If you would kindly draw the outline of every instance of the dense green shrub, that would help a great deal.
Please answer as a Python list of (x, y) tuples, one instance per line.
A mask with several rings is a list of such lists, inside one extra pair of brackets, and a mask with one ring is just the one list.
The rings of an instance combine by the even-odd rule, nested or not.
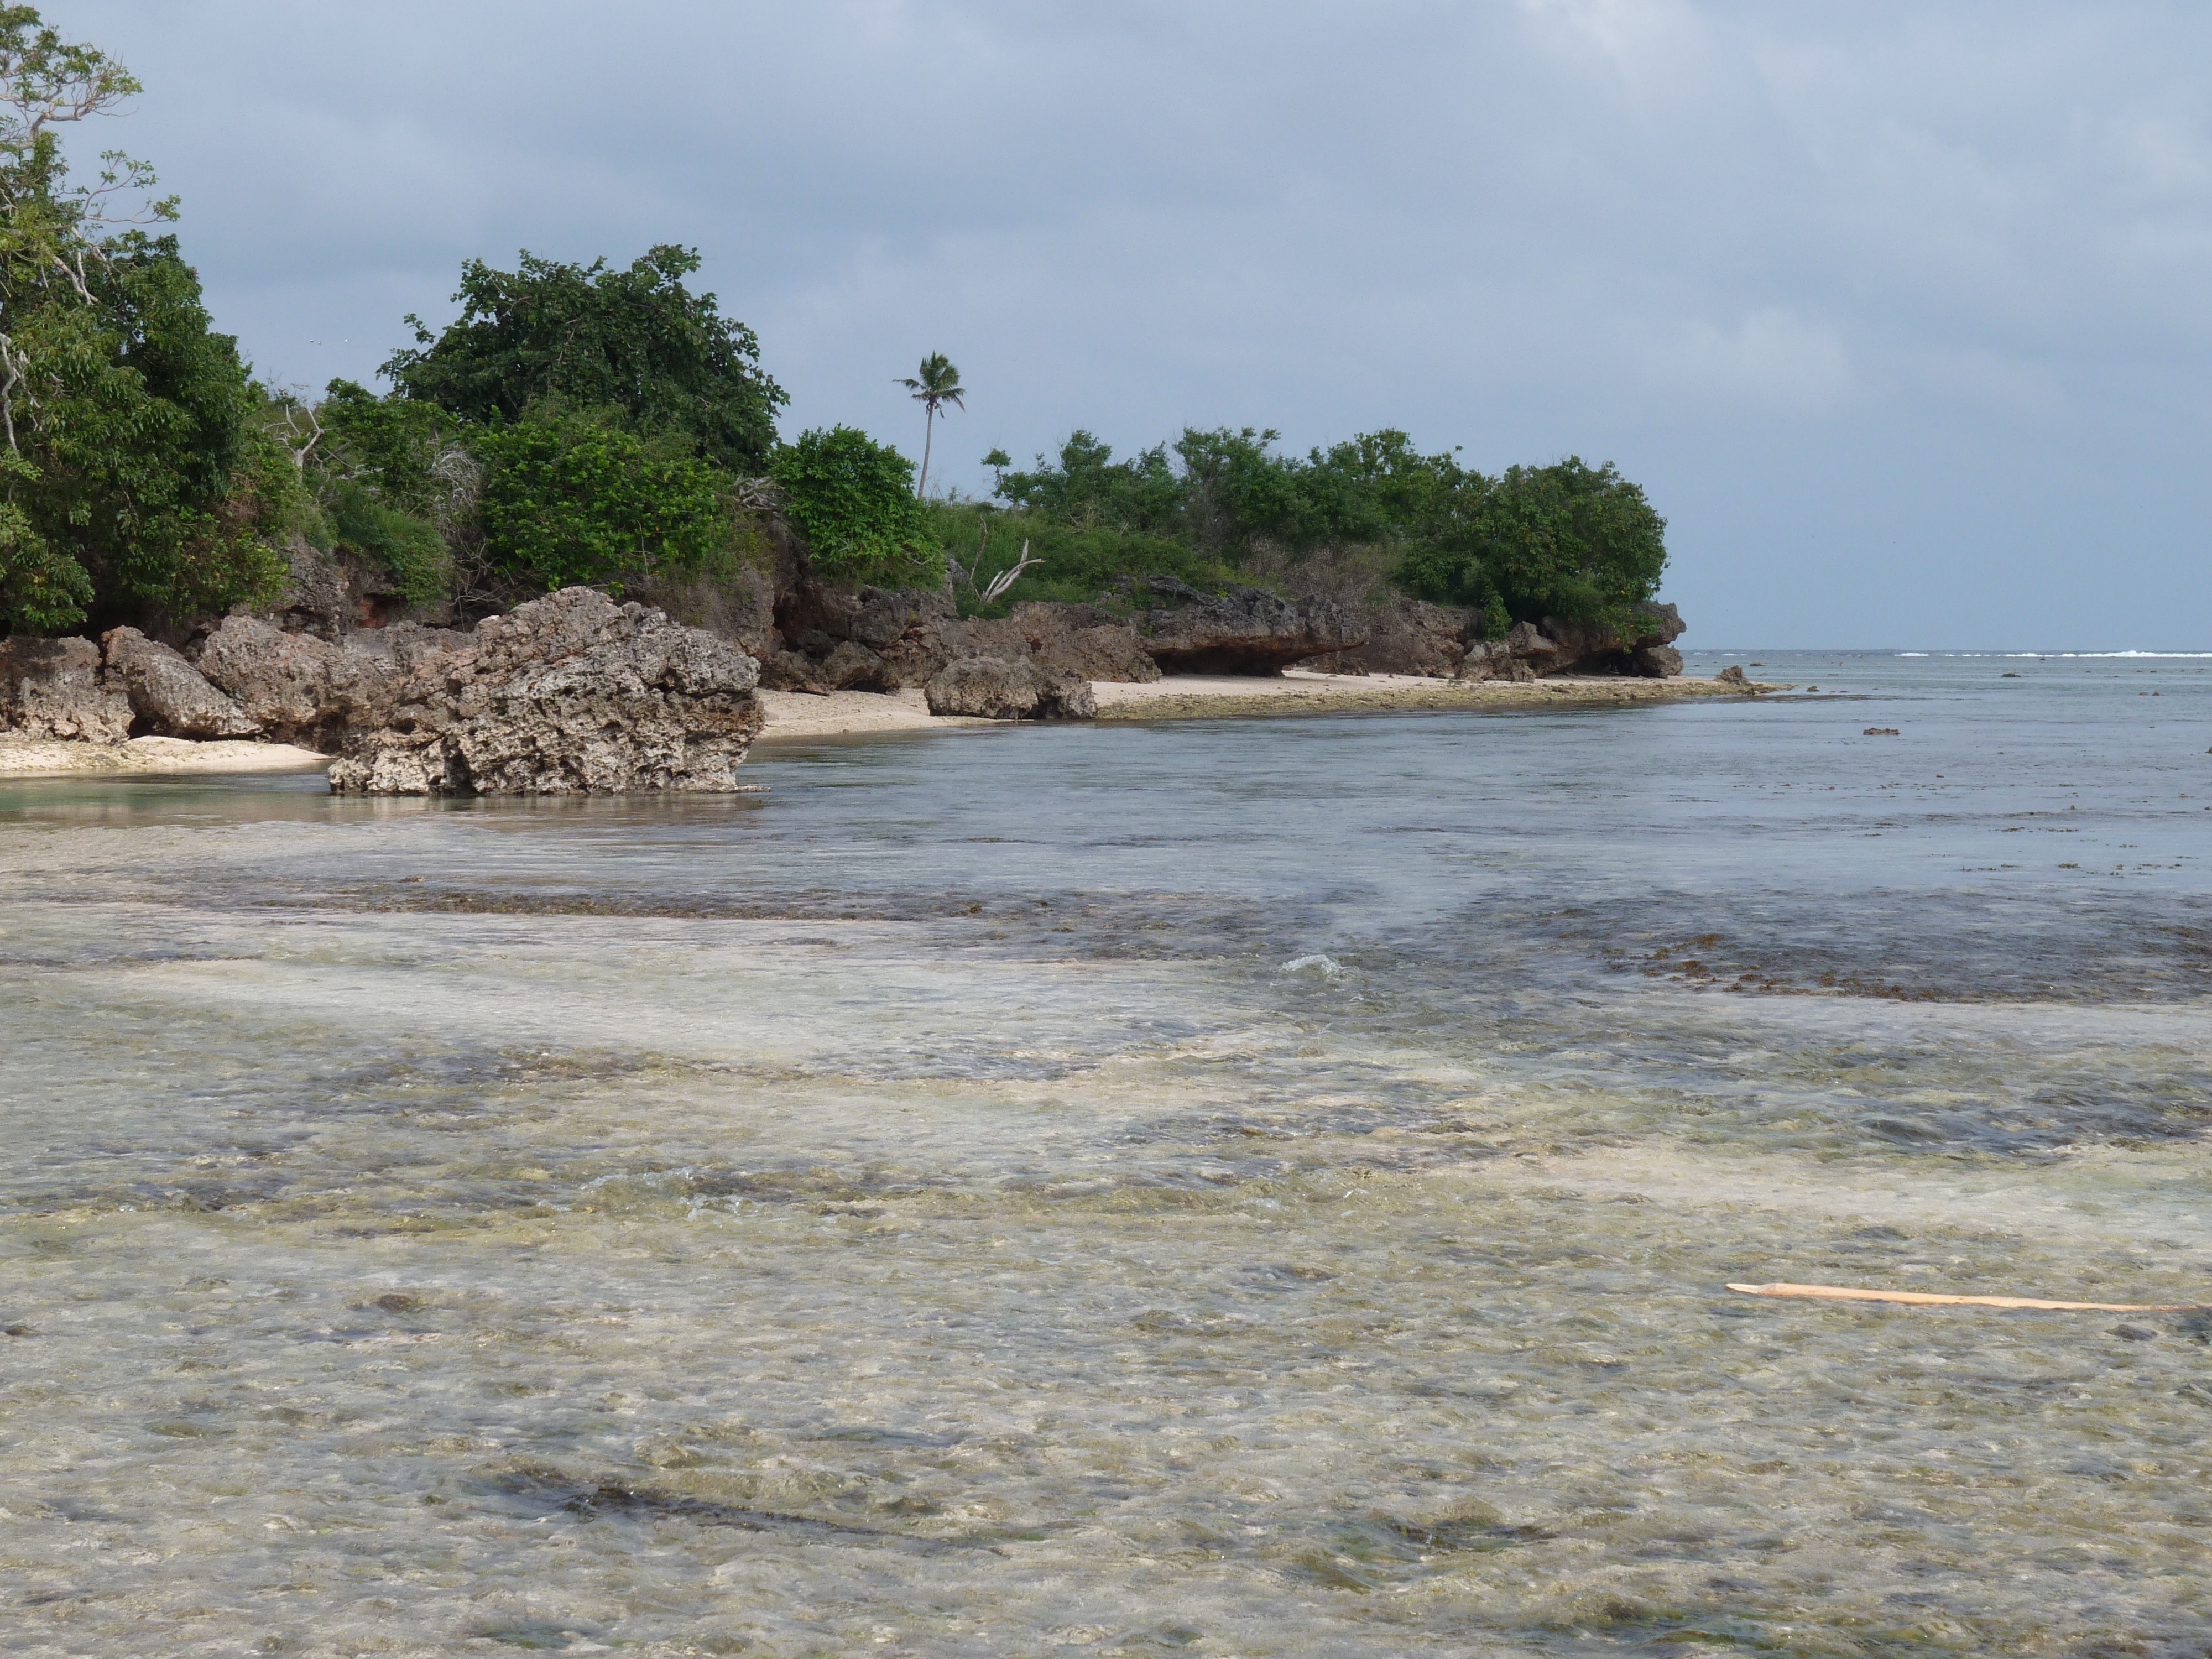
[(255, 428), (258, 399), (231, 337), (211, 332), (195, 273), (183, 263), (173, 239), (132, 234), (107, 241), (86, 270), (88, 302), (68, 282), (10, 270), (0, 301), (0, 325), (31, 370), (13, 400), (15, 440), (0, 486), (0, 628), (44, 631), (159, 613), (180, 617), (273, 597), (287, 566), (272, 543), (297, 507), (298, 492), (288, 459)]
[(439, 525), (391, 506), (359, 483), (346, 482), (335, 487), (328, 511), (334, 540), (390, 577), (394, 588), (411, 606), (435, 607), (452, 596), (453, 562)]
[(757, 473), (775, 442), (775, 415), (787, 396), (758, 367), (757, 341), (751, 330), (720, 314), (715, 295), (691, 294), (682, 279), (700, 268), (696, 252), (666, 244), (653, 247), (624, 270), (544, 260), (524, 252), (514, 272), (498, 271), (477, 259), (465, 262), (456, 300), (463, 306), (461, 316), (436, 336), (412, 315), (417, 345), (396, 353), (383, 368), (401, 398), (440, 407), (473, 426), (513, 423), (542, 399), (556, 399), (573, 408), (618, 408), (632, 429), (645, 436), (681, 432), (700, 458), (740, 476)]
[(853, 428), (809, 430), (771, 456), (770, 471), (782, 495), (785, 516), (805, 539), (815, 566), (824, 576), (838, 581), (933, 584), (944, 575), (942, 553), (929, 539), (925, 505), (915, 498), (913, 462)]
[(1055, 458), (1020, 471), (1000, 465), (994, 493), (1030, 519), (1033, 551), (1047, 549), (1044, 572), (1025, 574), (1010, 597), (1082, 597), (1077, 589), (1146, 568), (1176, 571), (1178, 556), (1193, 568), (1269, 574), (1293, 586), (1343, 590), (1379, 564), (1416, 595), (1477, 609), (1487, 634), (1549, 615), (1625, 625), (1630, 608), (1655, 593), (1665, 565), (1664, 521), (1611, 465), (1591, 469), (1577, 458), (1542, 468), (1514, 467), (1495, 479), (1462, 465), (1454, 453), (1423, 454), (1403, 432), (1387, 428), (1296, 458), (1275, 453), (1272, 430), (1187, 428), (1179, 439), (1121, 461), (1087, 431), (1073, 433)]
[(519, 422), (479, 430), (472, 442), (485, 465), (482, 519), (486, 556), (492, 568), (509, 580), (549, 591), (570, 585), (597, 585), (614, 592), (646, 576), (689, 574), (709, 566), (729, 538), (723, 473), (666, 443), (656, 447), (625, 428), (614, 410), (568, 411), (540, 406)]
[(1408, 544), (1400, 577), (1411, 592), (1441, 601), (1485, 607), (1495, 629), (1498, 610), (1517, 621), (1550, 615), (1611, 624), (1626, 632), (1632, 607), (1655, 594), (1665, 564), (1664, 520), (1651, 508), (1640, 487), (1621, 477), (1611, 465), (1594, 469), (1573, 458), (1543, 468), (1514, 467), (1479, 491), (1468, 490), (1450, 522)]
[[(927, 502), (927, 536), (939, 560), (958, 570), (955, 591), (969, 613), (1002, 614), (1014, 604), (1030, 599), (1119, 605), (1132, 602), (1132, 578), (1164, 574), (1212, 592), (1249, 578), (1198, 551), (1181, 538), (1098, 525), (1060, 523), (1039, 512), (998, 509), (980, 502)], [(983, 607), (979, 598), (994, 576), (1018, 562), (1024, 546), (1038, 562), (1024, 572), (998, 602)], [(1139, 590), (1133, 602), (1145, 602)]]

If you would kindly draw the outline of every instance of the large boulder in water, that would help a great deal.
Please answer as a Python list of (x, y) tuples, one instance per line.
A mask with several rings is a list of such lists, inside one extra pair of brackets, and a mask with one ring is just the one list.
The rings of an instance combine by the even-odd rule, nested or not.
[(1292, 601), (1254, 587), (1210, 596), (1174, 578), (1155, 575), (1142, 580), (1158, 607), (1139, 613), (1135, 628), (1141, 646), (1160, 668), (1169, 672), (1279, 675), (1284, 668), (1313, 657), (1353, 649), (1365, 642), (1366, 630), (1333, 600), (1316, 596)]
[(0, 640), (0, 729), (25, 738), (120, 743), (131, 734), (131, 707), (123, 690), (104, 680), (100, 647), (83, 638), (46, 639), (17, 636)]
[(184, 738), (246, 738), (259, 736), (262, 727), (177, 651), (149, 638), (136, 628), (122, 627), (110, 630), (101, 640), (106, 683), (122, 690), (130, 702), (134, 732)]
[(754, 659), (722, 641), (635, 603), (618, 605), (592, 588), (568, 588), (482, 623), (463, 646), (423, 654), (392, 679), (389, 712), (380, 722), (351, 729), (328, 775), (334, 793), (406, 794), (570, 794), (640, 791), (728, 792), (763, 720), (754, 695), (759, 668)]

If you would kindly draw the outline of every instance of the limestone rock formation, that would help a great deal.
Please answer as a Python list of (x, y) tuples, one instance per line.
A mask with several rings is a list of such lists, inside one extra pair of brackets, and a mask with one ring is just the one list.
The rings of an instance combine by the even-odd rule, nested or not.
[(1135, 629), (1142, 646), (1161, 668), (1168, 672), (1279, 675), (1285, 667), (1315, 657), (1352, 649), (1366, 642), (1365, 628), (1333, 601), (1317, 597), (1291, 600), (1255, 588), (1235, 589), (1223, 595), (1207, 595), (1172, 577), (1152, 576), (1141, 584), (1158, 607), (1139, 613)]
[(264, 617), (289, 632), (311, 634), (332, 643), (337, 642), (357, 624), (360, 603), (350, 572), (337, 558), (313, 547), (295, 532), (287, 544), (289, 568), (282, 595), (275, 611)]
[(923, 689), (931, 714), (1004, 720), (1089, 719), (1097, 714), (1095, 697), (1087, 678), (1054, 672), (1024, 657), (984, 656), (962, 659), (942, 669)]
[(351, 633), (341, 645), (310, 635), (287, 633), (259, 617), (232, 615), (199, 644), (193, 664), (210, 684), (230, 696), (246, 716), (274, 739), (333, 752), (351, 730), (382, 725), (392, 708), (398, 682), (422, 665), (466, 647), (473, 636), (465, 632), (405, 623)]
[(52, 640), (17, 636), (0, 640), (0, 729), (22, 737), (118, 743), (129, 737), (132, 711), (125, 691), (104, 678), (100, 647), (88, 639), (73, 638)]
[(245, 738), (260, 735), (261, 725), (246, 715), (235, 702), (217, 690), (177, 651), (148, 638), (137, 629), (124, 627), (111, 630), (101, 639), (106, 682), (125, 692), (131, 711), (133, 732), (187, 738)]
[(1367, 639), (1358, 647), (1310, 659), (1303, 665), (1322, 672), (1356, 675), (1380, 673), (1407, 674), (1449, 678), (1458, 675), (1467, 655), (1473, 618), (1470, 611), (1401, 596), (1386, 604), (1369, 606), (1364, 615)]
[(1458, 677), (1473, 680), (1498, 679), (1527, 680), (1563, 672), (1626, 674), (1662, 678), (1680, 674), (1681, 659), (1670, 645), (1685, 626), (1674, 604), (1639, 605), (1634, 630), (1626, 641), (1608, 629), (1547, 617), (1540, 628), (1525, 621), (1516, 624), (1502, 641), (1468, 641)]
[(1050, 674), (1097, 679), (1143, 681), (1158, 678), (1159, 671), (1127, 620), (1088, 605), (1025, 602), (1004, 618), (961, 618), (950, 595), (941, 591), (837, 590), (810, 578), (799, 580), (778, 605), (776, 623), (780, 647), (763, 659), (763, 684), (771, 690), (821, 693), (847, 690), (880, 691), (926, 686), (952, 663), (973, 658), (1034, 659)]
[(473, 635), (396, 642), (382, 719), (354, 725), (328, 775), (334, 793), (429, 794), (618, 793), (641, 790), (728, 793), (763, 720), (752, 693), (759, 678), (756, 660), (725, 641), (635, 603), (619, 605), (592, 588), (568, 588), (480, 623)]

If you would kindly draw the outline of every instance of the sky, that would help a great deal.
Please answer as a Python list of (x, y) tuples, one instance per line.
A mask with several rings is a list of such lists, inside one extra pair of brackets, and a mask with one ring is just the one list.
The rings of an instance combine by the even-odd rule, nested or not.
[(1025, 460), (1085, 427), (1127, 453), (1197, 425), (1273, 428), (1293, 452), (1388, 426), (1486, 471), (1575, 455), (1618, 464), (1669, 520), (1668, 581), (1695, 646), (2212, 650), (2212, 535), (2204, 450), (2212, 399), (2212, 7), (2116, 3), (1697, 3), (1695, 0), (80, 0), (46, 6), (47, 20), (129, 64), (147, 88), (129, 113), (74, 141), (146, 158), (183, 200), (179, 234), (219, 325), (279, 385), (371, 379), (417, 314), (442, 325), (464, 258), (632, 259), (657, 242), (696, 246), (724, 309), (757, 331), (764, 368), (791, 393), (784, 430), (848, 422), (919, 457), (921, 414), (895, 383), (931, 350), (952, 357), (970, 394), (938, 429), (933, 481), (983, 494), (993, 447)]

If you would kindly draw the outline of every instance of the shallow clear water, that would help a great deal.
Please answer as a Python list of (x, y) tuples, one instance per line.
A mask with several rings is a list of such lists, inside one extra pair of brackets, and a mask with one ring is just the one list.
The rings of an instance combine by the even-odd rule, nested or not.
[(2204, 1647), (2212, 1317), (1839, 1307), (1731, 1297), (1727, 1280), (1780, 1279), (2152, 1303), (2212, 1301), (2204, 1133), (2212, 1124), (2212, 660), (1763, 653), (1759, 676), (1822, 689), (1753, 704), (975, 731), (761, 751), (747, 770), (772, 793), (725, 801), (334, 802), (310, 779), (0, 782), (0, 1636), (22, 1653), (1473, 1654), (2199, 1654)]

